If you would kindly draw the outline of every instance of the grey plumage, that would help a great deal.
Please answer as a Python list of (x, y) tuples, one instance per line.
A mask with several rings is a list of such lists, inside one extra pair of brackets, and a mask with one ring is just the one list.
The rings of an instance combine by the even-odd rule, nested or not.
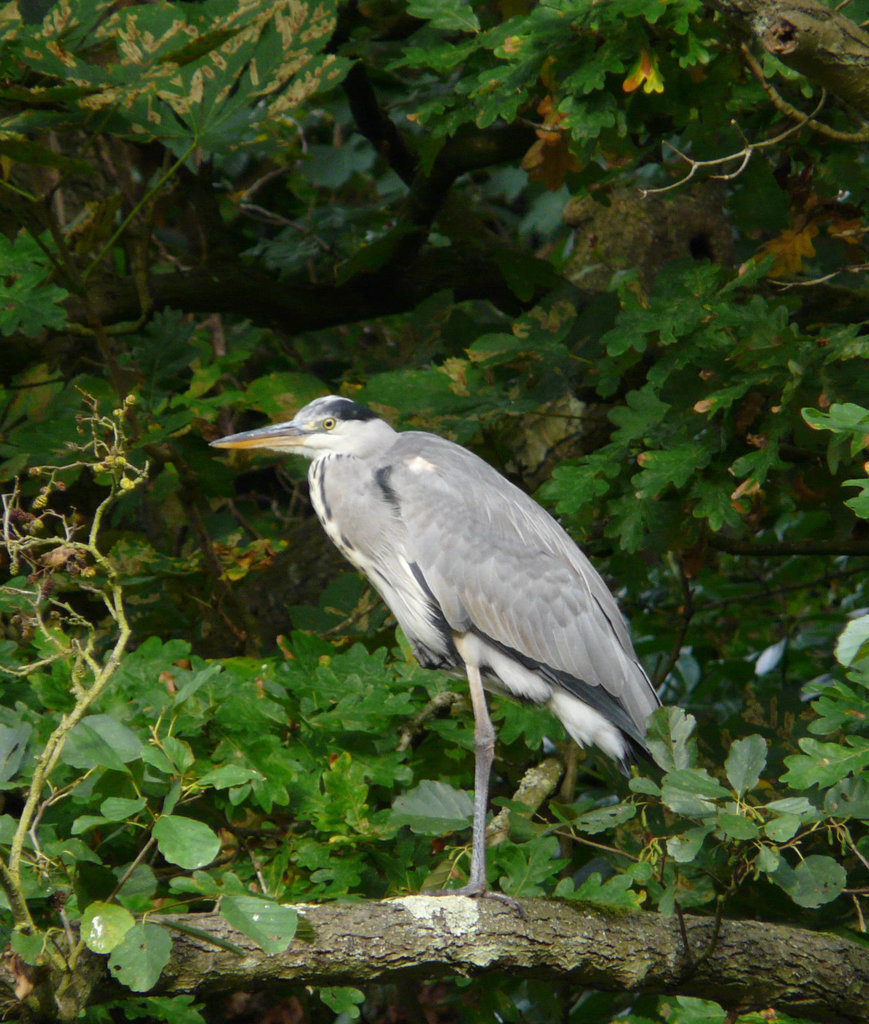
[(616, 603), (597, 572), (559, 524), (532, 499), (471, 452), (436, 435), (415, 431), (398, 433), (369, 410), (344, 398), (329, 396), (310, 403), (290, 422), (219, 439), (215, 446), (256, 448), (303, 454), (312, 459), (309, 475), (312, 503), (331, 540), (367, 576), (394, 613), (422, 666), (467, 671), (476, 719), (477, 759), (474, 843), (469, 893), (485, 889), (484, 818), (493, 733), (479, 682), (490, 690), (551, 708), (580, 745), (597, 744), (624, 767), (644, 746), (645, 722), (659, 701), (635, 654)]

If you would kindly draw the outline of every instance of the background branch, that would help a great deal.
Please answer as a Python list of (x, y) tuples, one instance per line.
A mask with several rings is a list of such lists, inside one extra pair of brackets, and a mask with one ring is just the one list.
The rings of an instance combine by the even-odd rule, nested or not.
[(708, 540), (709, 546), (717, 550), (732, 554), (765, 557), (785, 557), (795, 555), (869, 555), (869, 539), (851, 539), (831, 540), (820, 539), (774, 542), (750, 540), (711, 535)]
[[(149, 285), (154, 311), (170, 307), (190, 312), (226, 312), (248, 317), (257, 323), (278, 325), (290, 335), (408, 311), (439, 290), (453, 290), (456, 300), (485, 299), (507, 312), (517, 313), (534, 302), (545, 289), (539, 284), (528, 304), (518, 301), (492, 257), (451, 247), (424, 252), (410, 265), (401, 270), (392, 266), (382, 273), (359, 274), (342, 284), (313, 285), (299, 281), (282, 281), (261, 268), (230, 263), (152, 277)], [(133, 280), (126, 278), (91, 286), (90, 305), (105, 325), (137, 319), (141, 307)], [(70, 316), (77, 321), (85, 315), (81, 301), (73, 296), (68, 305)], [(549, 264), (539, 260), (541, 271), (554, 276)]]

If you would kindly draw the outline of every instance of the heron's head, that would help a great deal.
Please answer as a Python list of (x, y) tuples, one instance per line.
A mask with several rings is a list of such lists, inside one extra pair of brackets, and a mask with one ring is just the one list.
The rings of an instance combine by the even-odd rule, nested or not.
[(369, 409), (344, 397), (330, 395), (316, 399), (301, 409), (292, 420), (224, 437), (211, 442), (212, 446), (220, 448), (253, 449), (288, 454), (299, 454), (314, 459), (330, 453), (363, 456), (375, 453), (388, 445), (396, 433), (388, 424)]

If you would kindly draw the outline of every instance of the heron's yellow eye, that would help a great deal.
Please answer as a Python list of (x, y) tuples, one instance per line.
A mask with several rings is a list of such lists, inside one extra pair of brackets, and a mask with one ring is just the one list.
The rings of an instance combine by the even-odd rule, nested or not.
[(336, 420), (330, 417), (326, 418), (322, 421), (322, 428), (327, 431), (333, 430), (336, 425)]

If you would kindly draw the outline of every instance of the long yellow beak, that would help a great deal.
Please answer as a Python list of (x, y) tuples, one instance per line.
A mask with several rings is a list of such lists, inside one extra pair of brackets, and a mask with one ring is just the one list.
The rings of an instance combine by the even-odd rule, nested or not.
[(230, 435), (211, 442), (211, 447), (239, 449), (258, 449), (282, 452), (304, 446), (308, 432), (293, 421), (290, 421)]

